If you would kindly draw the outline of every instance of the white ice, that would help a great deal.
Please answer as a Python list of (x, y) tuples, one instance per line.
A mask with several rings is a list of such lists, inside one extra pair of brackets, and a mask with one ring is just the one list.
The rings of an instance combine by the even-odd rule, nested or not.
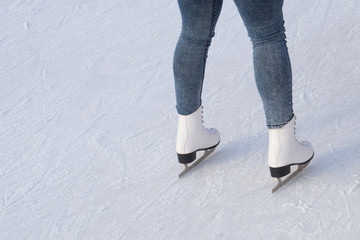
[(356, 240), (360, 238), (360, 6), (359, 0), (297, 0), (285, 1), (284, 11), (293, 73), (293, 99), (297, 122), (297, 136), (311, 141), (315, 149), (315, 158), (305, 170), (275, 194), (270, 193), (276, 181), (270, 177), (267, 163), (267, 131), (261, 102), (254, 82), (251, 47), (247, 33), (232, 1), (225, 1), (209, 54), (203, 95), (205, 126), (219, 128), (223, 140), (214, 154), (181, 179), (177, 177), (182, 168), (177, 161), (175, 147), (177, 124), (172, 68), (172, 58), (181, 23), (176, 1), (162, 0), (69, 0), (55, 1), (33, 0), (0, 0), (0, 240), (31, 239), (37, 240), (60, 239), (197, 239), (339, 239)]

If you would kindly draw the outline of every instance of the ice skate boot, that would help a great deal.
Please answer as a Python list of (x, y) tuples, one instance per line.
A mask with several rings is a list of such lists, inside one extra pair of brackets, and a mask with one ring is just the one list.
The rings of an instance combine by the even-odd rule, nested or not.
[[(202, 105), (201, 107), (193, 113), (189, 115), (179, 115), (176, 148), (179, 163), (184, 164), (185, 168), (183, 172), (180, 173), (179, 177), (183, 176), (187, 172), (198, 164), (214, 151), (216, 147), (220, 141), (220, 134), (215, 128), (207, 129), (203, 126), (202, 113)], [(196, 160), (196, 153), (200, 151), (205, 151), (203, 156)], [(191, 166), (187, 165), (191, 163)]]
[[(270, 172), (272, 177), (277, 178), (278, 184), (274, 187), (272, 191), (273, 193), (299, 173), (303, 169), (309, 164), (314, 155), (314, 151), (312, 146), (309, 142), (305, 141), (301, 142), (296, 140), (295, 133), (295, 115), (286, 125), (281, 128), (277, 129), (269, 129), (269, 142), (268, 163), (270, 168)], [(298, 166), (297, 170), (285, 179), (283, 181), (281, 178), (289, 174), (291, 169), (292, 164)]]

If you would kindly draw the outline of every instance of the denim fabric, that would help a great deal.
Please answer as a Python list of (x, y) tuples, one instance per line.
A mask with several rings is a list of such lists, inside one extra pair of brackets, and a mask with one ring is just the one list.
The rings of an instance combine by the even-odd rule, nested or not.
[[(285, 31), (282, 10), (283, 0), (234, 0), (240, 14), (246, 27), (253, 46), (253, 59), (256, 84), (263, 103), (268, 128), (280, 128), (290, 121), (293, 115), (292, 102), (292, 79), (291, 66), (285, 39)], [(187, 115), (196, 111), (201, 106), (201, 97), (207, 54), (211, 41), (215, 34), (215, 26), (221, 12), (222, 0), (178, 0), (179, 7), (182, 18), (182, 30), (175, 50), (173, 66), (174, 73), (177, 108), (177, 112), (182, 115)]]

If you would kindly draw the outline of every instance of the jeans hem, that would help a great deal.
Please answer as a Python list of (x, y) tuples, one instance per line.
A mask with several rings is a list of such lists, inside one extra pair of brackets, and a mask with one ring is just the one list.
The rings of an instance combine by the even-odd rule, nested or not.
[(281, 123), (271, 124), (267, 124), (267, 128), (270, 129), (277, 129), (281, 128), (287, 124), (293, 119), (294, 115), (293, 113), (291, 117), (288, 121), (286, 121)]

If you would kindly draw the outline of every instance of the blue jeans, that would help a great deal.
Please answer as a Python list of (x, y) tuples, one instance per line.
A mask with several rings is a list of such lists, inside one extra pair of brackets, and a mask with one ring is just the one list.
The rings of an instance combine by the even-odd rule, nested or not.
[[(286, 39), (282, 9), (283, 0), (234, 0), (240, 14), (246, 27), (253, 46), (253, 61), (256, 84), (263, 103), (268, 128), (279, 128), (283, 126), (291, 120), (293, 116), (292, 101), (292, 79), (291, 66), (285, 38)], [(215, 26), (220, 14), (222, 5), (222, 0), (178, 0), (180, 10), (182, 18), (182, 30), (175, 51), (173, 65), (175, 84), (177, 112), (182, 115), (187, 115), (196, 111), (201, 106), (201, 96), (207, 55), (211, 40), (215, 34)]]

